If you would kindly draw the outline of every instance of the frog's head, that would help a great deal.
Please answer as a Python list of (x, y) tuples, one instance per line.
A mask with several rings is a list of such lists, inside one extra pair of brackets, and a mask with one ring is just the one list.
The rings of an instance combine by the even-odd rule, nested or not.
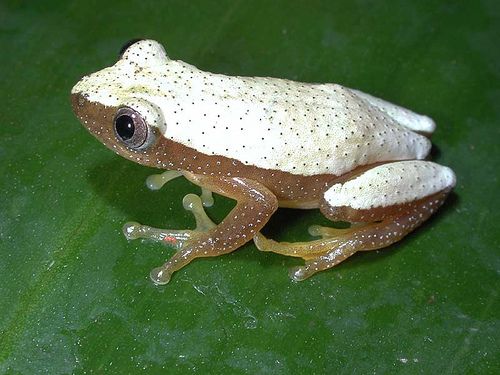
[(163, 138), (166, 123), (160, 108), (154, 104), (160, 90), (157, 78), (169, 59), (161, 45), (153, 40), (141, 40), (125, 45), (121, 52), (120, 58), (116, 64), (92, 74), (85, 76), (72, 88), (71, 95), (72, 106), (75, 113), (85, 127), (98, 139), (108, 147), (117, 153), (136, 162), (147, 165), (156, 165), (153, 155), (158, 149)]

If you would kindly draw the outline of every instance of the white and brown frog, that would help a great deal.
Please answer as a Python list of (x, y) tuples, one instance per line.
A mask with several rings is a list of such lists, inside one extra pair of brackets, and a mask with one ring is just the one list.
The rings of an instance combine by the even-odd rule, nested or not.
[[(164, 230), (129, 222), (123, 227), (127, 238), (149, 238), (174, 244), (179, 251), (163, 265), (151, 271), (151, 279), (158, 284), (168, 283), (173, 273), (197, 258), (226, 254), (253, 240), (258, 249), (303, 258), (306, 265), (291, 269), (290, 277), (297, 281), (334, 266), (357, 252), (383, 248), (399, 240), (419, 226), (439, 208), (455, 184), (455, 175), (451, 169), (426, 160), (432, 146), (428, 138), (436, 127), (431, 119), (367, 94), (335, 84), (310, 84), (275, 78), (229, 76), (206, 72), (184, 62), (170, 59), (161, 45), (153, 40), (139, 40), (127, 46), (116, 64), (82, 78), (71, 91), (73, 109), (84, 126), (99, 140), (116, 153), (144, 165), (169, 171), (148, 178), (148, 186), (157, 189), (173, 178), (182, 176), (201, 187), (203, 204), (211, 205), (210, 191), (234, 199), (238, 203), (224, 220), (216, 226), (205, 214), (199, 197), (191, 194), (184, 199), (185, 207), (194, 213), (197, 224), (196, 230)], [(319, 209), (329, 220), (352, 222), (351, 228), (340, 229), (312, 226), (309, 233), (320, 238), (309, 242), (281, 243), (265, 238), (260, 231), (278, 207)]]

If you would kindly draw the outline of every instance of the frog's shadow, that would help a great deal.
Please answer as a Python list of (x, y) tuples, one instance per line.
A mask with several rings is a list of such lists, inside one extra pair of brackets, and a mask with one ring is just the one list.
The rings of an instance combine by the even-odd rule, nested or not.
[[(145, 184), (146, 177), (152, 174), (161, 172), (155, 169), (128, 162), (120, 158), (115, 158), (94, 165), (88, 173), (88, 178), (91, 185), (98, 196), (105, 200), (107, 205), (112, 207), (119, 212), (129, 220), (142, 221), (150, 225), (161, 225), (161, 218), (165, 219), (165, 211), (171, 206), (173, 201), (180, 192), (176, 193), (175, 189), (168, 189), (168, 194), (159, 194), (148, 189)], [(172, 180), (172, 185), (176, 182)]]

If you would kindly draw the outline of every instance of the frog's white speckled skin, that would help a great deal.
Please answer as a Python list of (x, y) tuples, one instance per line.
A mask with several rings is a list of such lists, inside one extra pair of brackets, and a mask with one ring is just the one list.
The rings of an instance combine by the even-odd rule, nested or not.
[(436, 127), (434, 121), (429, 117), (417, 114), (409, 110), (362, 92), (358, 90), (350, 89), (351, 91), (371, 105), (378, 108), (389, 115), (393, 119), (400, 124), (401, 124), (413, 131), (425, 134), (432, 134)]
[[(431, 144), (427, 137), (436, 129), (432, 119), (367, 94), (335, 84), (311, 84), (265, 77), (234, 77), (202, 71), (186, 63), (169, 59), (161, 45), (155, 41), (143, 40), (129, 46), (115, 65), (82, 78), (72, 89), (73, 108), (79, 119), (93, 135), (115, 152), (131, 160), (149, 166), (178, 171), (162, 176), (163, 180), (182, 175), (202, 188), (234, 199), (238, 203), (219, 225), (209, 225), (202, 231), (160, 230), (136, 224), (126, 226), (127, 238), (148, 238), (165, 241), (183, 241), (175, 244), (179, 251), (161, 267), (152, 271), (151, 278), (158, 284), (168, 283), (172, 273), (199, 257), (214, 256), (231, 252), (252, 239), (260, 250), (301, 257), (306, 260), (305, 266), (293, 269), (290, 275), (294, 280), (302, 280), (317, 272), (334, 266), (356, 252), (383, 248), (399, 240), (416, 228), (438, 209), (456, 183), (452, 170), (423, 159), (428, 156)], [(325, 228), (315, 231), (322, 239), (301, 243), (279, 243), (265, 238), (259, 232), (279, 206), (299, 208), (319, 208), (328, 219), (363, 223), (344, 230)], [(120, 136), (119, 118), (133, 122), (132, 133), (142, 140), (136, 144)], [(192, 208), (196, 218), (205, 217), (199, 204)]]
[[(325, 200), (333, 207), (348, 206), (355, 209), (368, 209), (378, 207), (386, 207), (415, 201), (443, 190), (455, 185), (455, 176), (450, 168), (426, 161), (402, 161), (380, 165), (368, 170), (357, 177), (346, 182), (333, 185), (324, 195)], [(412, 189), (407, 189), (409, 183)]]
[(132, 45), (115, 65), (86, 77), (73, 88), (73, 93), (86, 92), (89, 100), (110, 106), (131, 106), (141, 113), (150, 123), (159, 128), (165, 137), (209, 155), (220, 155), (239, 160), (244, 164), (302, 175), (333, 174), (339, 176), (361, 165), (368, 165), (382, 161), (417, 159), (424, 159), (430, 151), (430, 140), (409, 129), (431, 132), (432, 120), (363, 93), (334, 84), (309, 84), (274, 78), (226, 76), (202, 71), (186, 63), (169, 59), (161, 46), (157, 42), (143, 41)]

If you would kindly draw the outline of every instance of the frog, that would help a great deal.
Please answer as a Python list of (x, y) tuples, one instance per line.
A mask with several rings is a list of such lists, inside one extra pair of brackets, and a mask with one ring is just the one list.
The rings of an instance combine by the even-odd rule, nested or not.
[[(202, 189), (201, 195), (189, 194), (183, 199), (184, 208), (192, 212), (196, 222), (196, 229), (163, 229), (132, 222), (124, 224), (123, 231), (127, 239), (150, 239), (172, 245), (177, 251), (164, 264), (151, 270), (150, 276), (154, 284), (167, 284), (174, 273), (196, 259), (229, 254), (252, 240), (258, 250), (304, 259), (303, 264), (290, 268), (289, 277), (294, 281), (302, 281), (317, 273), (331, 268), (357, 253), (385, 248), (399, 241), (418, 227), (437, 211), (456, 184), (456, 177), (452, 169), (429, 160), (431, 145), (430, 137), (437, 127), (431, 118), (361, 91), (333, 83), (308, 83), (273, 77), (234, 76), (208, 72), (180, 60), (171, 59), (159, 42), (147, 38), (126, 43), (115, 64), (82, 77), (71, 90), (72, 109), (85, 128), (102, 143), (117, 154), (136, 163), (165, 171), (148, 177), (147, 184), (151, 189), (159, 189), (171, 180), (182, 176)], [(329, 221), (350, 223), (347, 228), (339, 228), (314, 225), (309, 227), (310, 241), (280, 242), (262, 235), (262, 229), (279, 207), (298, 209), (318, 209)], [(219, 224), (214, 223), (204, 210), (214, 203), (212, 193), (236, 200), (236, 205)]]

